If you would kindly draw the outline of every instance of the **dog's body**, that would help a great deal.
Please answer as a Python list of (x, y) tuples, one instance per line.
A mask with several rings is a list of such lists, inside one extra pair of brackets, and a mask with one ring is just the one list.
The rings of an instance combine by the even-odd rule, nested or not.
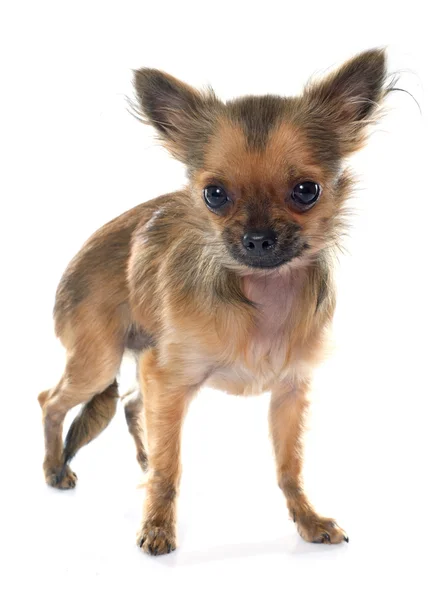
[[(103, 430), (115, 413), (117, 396), (116, 378), (125, 349), (136, 352), (144, 406), (139, 395), (126, 404), (127, 421), (136, 441), (139, 462), (148, 472), (145, 514), (139, 536), (140, 547), (154, 555), (175, 549), (175, 508), (180, 469), (179, 451), (181, 426), (189, 401), (204, 384), (235, 394), (272, 393), (270, 420), (280, 485), (301, 535), (309, 541), (336, 543), (348, 538), (335, 523), (316, 514), (306, 498), (301, 481), (301, 435), (312, 369), (322, 356), (327, 328), (332, 318), (335, 303), (330, 255), (340, 235), (343, 204), (351, 187), (350, 175), (340, 167), (344, 157), (361, 146), (373, 110), (384, 94), (385, 62), (382, 50), (362, 54), (322, 83), (308, 88), (301, 98), (251, 97), (223, 104), (211, 93), (203, 95), (165, 74), (151, 70), (137, 71), (135, 83), (142, 114), (154, 125), (170, 151), (188, 166), (189, 187), (135, 207), (103, 227), (88, 241), (69, 266), (59, 286), (54, 310), (56, 331), (67, 351), (66, 370), (59, 384), (39, 397), (43, 410), (46, 445), (45, 471), (47, 483), (61, 489), (75, 486), (76, 477), (67, 465), (77, 450)], [(62, 424), (67, 410), (81, 403), (85, 405), (69, 431), (63, 449)], [(139, 422), (144, 411), (148, 446), (147, 454)]]

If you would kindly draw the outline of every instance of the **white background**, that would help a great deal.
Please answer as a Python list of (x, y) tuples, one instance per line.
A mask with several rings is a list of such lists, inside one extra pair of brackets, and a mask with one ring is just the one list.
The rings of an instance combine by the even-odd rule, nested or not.
[[(120, 597), (265, 598), (277, 595), (300, 598), (439, 598), (437, 577), (433, 576), (439, 553), (438, 439), (439, 277), (438, 107), (438, 34), (433, 9), (420, 0), (410, 9), (400, 2), (255, 3), (127, 2), (9, 2), (2, 3), (0, 103), (1, 293), (3, 352), (1, 438), (1, 595), (5, 597), (85, 598)], [(375, 130), (366, 149), (351, 161), (359, 176), (347, 254), (341, 258), (334, 354), (317, 374), (306, 452), (306, 487), (318, 510), (339, 520), (351, 542), (334, 548), (303, 543), (287, 516), (283, 497), (277, 487), (266, 422), (268, 398), (236, 398), (204, 390), (192, 405), (184, 430), (183, 475), (179, 513), (179, 549), (170, 556), (156, 558), (143, 555), (134, 543), (141, 512), (142, 492), (136, 488), (140, 474), (121, 410), (102, 436), (79, 454), (73, 465), (79, 479), (76, 491), (61, 492), (45, 487), (41, 466), (43, 447), (37, 392), (54, 384), (63, 370), (63, 353), (53, 335), (51, 313), (56, 286), (67, 262), (97, 227), (139, 202), (178, 188), (184, 180), (184, 170), (159, 148), (150, 131), (127, 114), (125, 94), (130, 94), (131, 69), (147, 65), (164, 69), (196, 86), (211, 83), (222, 99), (246, 93), (296, 94), (311, 75), (320, 75), (358, 51), (379, 45), (388, 45), (391, 70), (402, 70), (401, 84), (421, 103), (423, 117), (409, 95), (395, 93), (388, 101), (389, 114)], [(123, 387), (131, 374), (124, 371)]]

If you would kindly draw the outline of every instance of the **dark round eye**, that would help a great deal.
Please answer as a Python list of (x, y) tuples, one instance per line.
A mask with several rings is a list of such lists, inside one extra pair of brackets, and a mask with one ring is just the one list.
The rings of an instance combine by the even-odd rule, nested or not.
[(207, 205), (212, 208), (215, 209), (222, 207), (228, 201), (228, 197), (224, 189), (219, 186), (212, 185), (204, 188), (204, 198)]
[(304, 209), (311, 207), (317, 200), (319, 196), (321, 191), (320, 187), (317, 183), (309, 181), (305, 181), (296, 185), (293, 190), (291, 196), (292, 200), (300, 207)]

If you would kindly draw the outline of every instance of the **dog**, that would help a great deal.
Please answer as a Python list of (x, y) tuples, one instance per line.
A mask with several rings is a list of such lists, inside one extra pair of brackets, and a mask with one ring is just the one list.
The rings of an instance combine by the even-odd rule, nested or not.
[[(353, 177), (344, 165), (345, 159), (365, 144), (369, 124), (374, 122), (389, 90), (385, 50), (373, 49), (357, 55), (323, 79), (308, 84), (299, 97), (249, 96), (222, 103), (211, 89), (201, 92), (159, 70), (144, 68), (134, 72), (137, 117), (152, 126), (172, 156), (186, 165), (188, 182), (185, 188), (141, 204), (103, 226), (89, 239), (68, 266), (58, 286), (54, 310), (55, 331), (66, 350), (66, 368), (57, 386), (40, 394), (45, 442), (44, 475), (48, 485), (61, 489), (74, 488), (77, 479), (69, 463), (79, 449), (98, 435), (114, 416), (119, 396), (116, 377), (125, 351), (135, 352), (140, 390), (125, 401), (125, 415), (136, 444), (138, 462), (147, 473), (144, 512), (137, 540), (141, 549), (152, 555), (166, 554), (176, 549), (176, 504), (181, 470), (180, 449), (182, 424), (191, 399), (205, 385), (236, 395), (271, 392), (269, 415), (279, 485), (285, 496), (288, 510), (302, 538), (310, 542), (336, 544), (349, 539), (335, 521), (318, 515), (304, 492), (302, 477), (302, 436), (313, 369), (325, 355), (325, 344), (335, 307), (332, 260), (344, 228), (344, 205), (353, 187)], [(82, 403), (82, 409), (72, 423), (63, 445), (62, 428), (67, 411)]]

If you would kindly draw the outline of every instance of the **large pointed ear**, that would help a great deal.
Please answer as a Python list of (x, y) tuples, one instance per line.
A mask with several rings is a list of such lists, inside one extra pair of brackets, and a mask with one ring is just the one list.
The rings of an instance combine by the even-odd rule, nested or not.
[(372, 122), (377, 115), (377, 110), (387, 91), (386, 84), (387, 71), (385, 51), (381, 49), (374, 49), (361, 53), (353, 58), (336, 71), (319, 82), (310, 84), (305, 90), (302, 100), (307, 108), (307, 112), (312, 119), (319, 119), (324, 127), (337, 137), (341, 154), (347, 154), (358, 149), (364, 140), (366, 125)]
[(155, 69), (144, 68), (134, 71), (134, 85), (138, 102), (137, 112), (140, 117), (155, 128), (164, 144), (177, 159), (189, 165), (197, 161), (203, 143), (209, 135), (216, 116), (216, 111), (221, 104), (211, 90), (203, 93), (167, 74)]

